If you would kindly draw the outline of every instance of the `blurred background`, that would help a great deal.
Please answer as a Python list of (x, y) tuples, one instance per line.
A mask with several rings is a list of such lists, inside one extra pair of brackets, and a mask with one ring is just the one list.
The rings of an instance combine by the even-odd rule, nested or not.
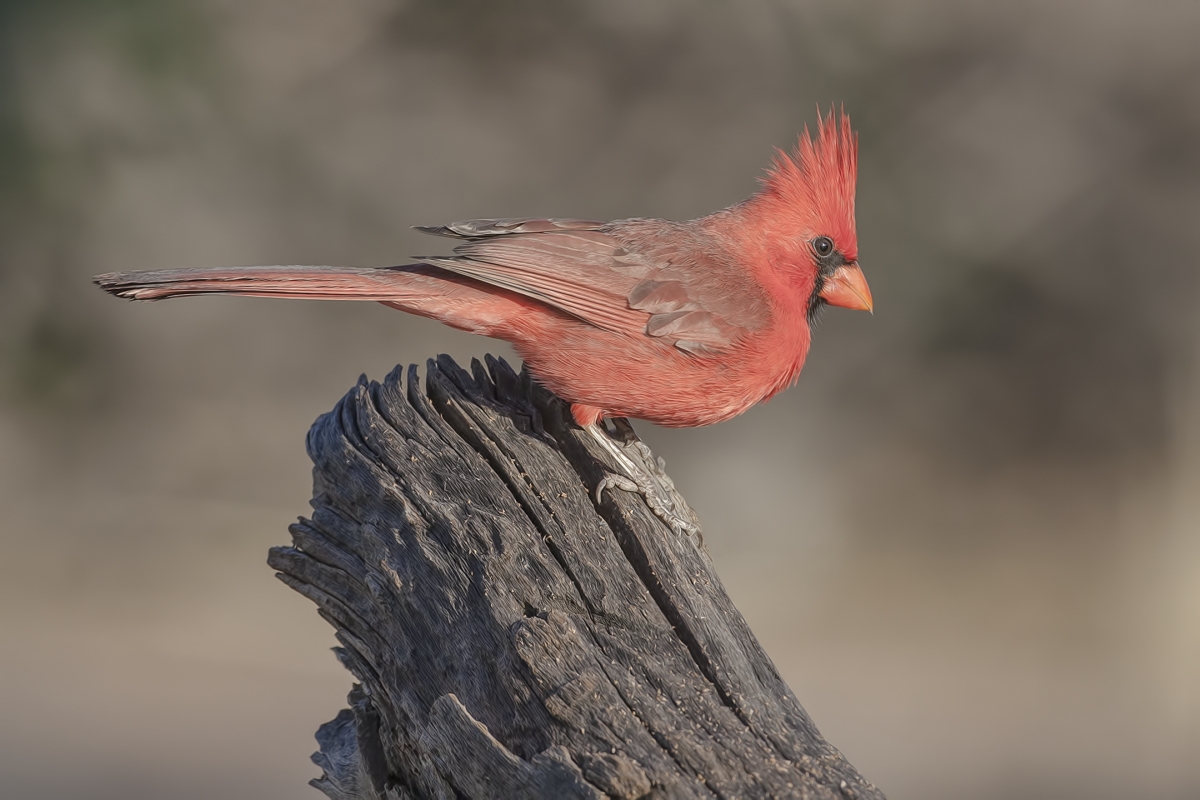
[(275, 580), (263, 559), (310, 497), (304, 433), (358, 378), (447, 351), (460, 359), (509, 349), (374, 305), (212, 298), (134, 305), (102, 295), (88, 279), (108, 270), (277, 263), (392, 264), (445, 247), (408, 227), (484, 216), (695, 217), (750, 195), (776, 147), (789, 147), (820, 107), (843, 103), (861, 134), (860, 254), (877, 302), (876, 315), (827, 312), (799, 386), (730, 423), (686, 432), (639, 427), (701, 514), (708, 546), (729, 591), (823, 733), (892, 798), (1192, 798), (1200, 796), (1200, 103), (1200, 5), (1188, 2), (745, 1), (737, 4), (595, 0), (6, 0), (0, 10), (0, 794), (14, 798), (315, 798), (312, 732), (341, 708), (351, 680), (327, 650), (335, 641), (310, 604)]

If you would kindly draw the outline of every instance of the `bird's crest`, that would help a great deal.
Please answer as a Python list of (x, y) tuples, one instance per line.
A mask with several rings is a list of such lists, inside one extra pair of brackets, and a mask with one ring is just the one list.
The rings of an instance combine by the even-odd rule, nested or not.
[(811, 136), (806, 125), (791, 155), (779, 149), (767, 175), (762, 179), (764, 194), (774, 196), (786, 207), (804, 215), (813, 235), (831, 235), (847, 260), (857, 260), (857, 242), (855, 222), (855, 193), (857, 170), (857, 134), (852, 131), (849, 118), (842, 109), (836, 115), (831, 107), (830, 113), (822, 119), (819, 110), (816, 137)]

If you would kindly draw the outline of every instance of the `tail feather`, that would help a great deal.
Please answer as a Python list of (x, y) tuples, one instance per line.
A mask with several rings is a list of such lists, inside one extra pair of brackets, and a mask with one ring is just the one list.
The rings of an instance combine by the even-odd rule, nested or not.
[(364, 268), (322, 266), (288, 266), (188, 269), (104, 274), (94, 277), (94, 283), (115, 296), (135, 300), (154, 300), (204, 294), (232, 294), (245, 296), (306, 299), (375, 301), (406, 312), (435, 319), (456, 328), (489, 336), (512, 339), (521, 335), (513, 323), (532, 307), (550, 311), (537, 302), (430, 265), (416, 264), (396, 267)]
[(404, 268), (364, 268), (321, 266), (268, 266), (150, 271), (103, 274), (95, 277), (94, 282), (107, 292), (119, 297), (136, 300), (156, 300), (174, 297), (207, 294), (231, 294), (265, 297), (388, 301), (401, 299), (410, 293), (404, 290)]

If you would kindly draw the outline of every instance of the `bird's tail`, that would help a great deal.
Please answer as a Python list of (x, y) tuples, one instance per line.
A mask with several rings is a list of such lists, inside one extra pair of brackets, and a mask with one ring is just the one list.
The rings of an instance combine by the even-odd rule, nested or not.
[(94, 278), (95, 283), (108, 292), (119, 297), (137, 300), (156, 300), (174, 297), (207, 294), (233, 294), (262, 297), (390, 301), (401, 299), (412, 292), (405, 291), (404, 268), (364, 268), (321, 266), (268, 266), (254, 267), (187, 269), (103, 274)]
[(512, 323), (535, 303), (504, 290), (425, 264), (372, 268), (321, 266), (283, 266), (188, 269), (104, 274), (94, 277), (95, 283), (111, 294), (132, 300), (153, 300), (203, 294), (232, 294), (248, 296), (306, 299), (375, 301), (406, 312), (437, 319), (453, 327), (470, 332), (510, 339), (517, 335)]

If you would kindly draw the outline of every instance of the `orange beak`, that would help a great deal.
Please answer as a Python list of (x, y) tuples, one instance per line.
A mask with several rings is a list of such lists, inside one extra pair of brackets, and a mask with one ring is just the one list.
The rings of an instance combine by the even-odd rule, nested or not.
[(858, 310), (873, 312), (873, 303), (871, 293), (862, 270), (856, 261), (838, 267), (825, 282), (820, 295), (829, 305)]

